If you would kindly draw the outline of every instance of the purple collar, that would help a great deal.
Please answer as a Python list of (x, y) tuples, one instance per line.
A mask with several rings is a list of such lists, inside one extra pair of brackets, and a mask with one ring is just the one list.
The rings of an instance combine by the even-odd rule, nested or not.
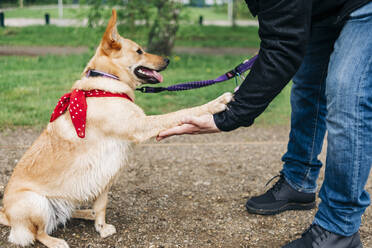
[(89, 77), (105, 77), (117, 80), (119, 80), (119, 77), (116, 76), (111, 74), (96, 70), (95, 70), (92, 69), (87, 71), (86, 75), (87, 79)]

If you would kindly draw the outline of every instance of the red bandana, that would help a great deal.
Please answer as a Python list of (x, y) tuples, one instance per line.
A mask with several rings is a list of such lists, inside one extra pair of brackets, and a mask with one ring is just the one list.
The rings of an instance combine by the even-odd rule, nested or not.
[(114, 93), (108, 92), (101, 90), (93, 90), (87, 91), (75, 89), (70, 93), (63, 95), (60, 99), (51, 117), (50, 122), (52, 122), (64, 113), (70, 104), (69, 110), (72, 122), (75, 128), (77, 135), (81, 138), (85, 138), (85, 132), (86, 116), (87, 108), (86, 97), (120, 97), (125, 98), (131, 101), (133, 101), (127, 94), (123, 93)]

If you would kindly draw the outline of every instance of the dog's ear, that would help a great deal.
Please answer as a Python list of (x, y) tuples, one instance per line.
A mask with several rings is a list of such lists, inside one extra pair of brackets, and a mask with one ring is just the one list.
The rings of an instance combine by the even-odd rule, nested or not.
[(116, 10), (112, 8), (112, 15), (109, 21), (105, 32), (102, 39), (102, 48), (103, 50), (106, 54), (110, 54), (112, 50), (120, 50), (121, 48), (120, 37), (117, 30), (116, 23), (117, 17)]

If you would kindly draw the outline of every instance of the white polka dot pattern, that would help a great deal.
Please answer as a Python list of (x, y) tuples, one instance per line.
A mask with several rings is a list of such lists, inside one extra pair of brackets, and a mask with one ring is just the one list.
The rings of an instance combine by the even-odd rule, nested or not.
[[(108, 92), (101, 90), (93, 90), (87, 91), (75, 89), (70, 93), (63, 95), (57, 104), (53, 113), (51, 117), (50, 122), (52, 122), (60, 116), (69, 108), (70, 116), (71, 116), (71, 120), (75, 128), (78, 137), (83, 138), (85, 137), (85, 128), (87, 108), (86, 97), (119, 97), (127, 99), (133, 101), (127, 94), (123, 93), (114, 93)], [(70, 100), (73, 99), (74, 101)]]

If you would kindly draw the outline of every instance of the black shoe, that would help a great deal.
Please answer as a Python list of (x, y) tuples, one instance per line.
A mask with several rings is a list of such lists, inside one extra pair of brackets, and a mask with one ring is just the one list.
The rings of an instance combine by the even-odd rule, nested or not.
[(357, 232), (351, 236), (348, 237), (335, 234), (328, 231), (324, 229), (318, 225), (312, 224), (302, 235), (300, 239), (295, 240), (284, 246), (281, 248), (362, 248), (363, 246), (361, 242), (359, 232)]
[[(279, 179), (272, 188), (271, 188), (265, 193), (257, 197), (253, 197), (247, 201), (246, 206), (248, 212), (251, 213), (265, 215), (272, 215), (280, 213), (284, 211), (291, 210), (309, 210), (315, 208), (316, 205), (315, 200), (315, 193), (303, 193), (298, 191), (294, 189), (288, 184), (283, 175), (278, 175)], [(274, 176), (268, 183), (275, 178)]]

